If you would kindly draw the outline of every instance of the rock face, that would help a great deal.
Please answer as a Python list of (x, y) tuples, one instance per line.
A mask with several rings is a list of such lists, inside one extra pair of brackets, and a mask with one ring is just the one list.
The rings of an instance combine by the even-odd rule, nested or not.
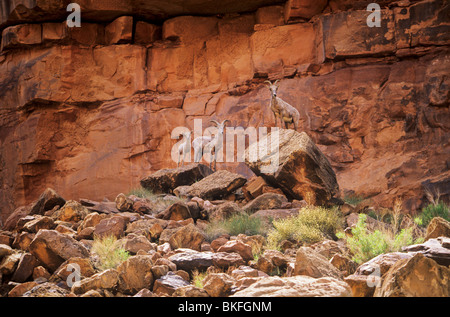
[[(334, 171), (325, 155), (318, 148), (307, 134), (303, 132), (301, 133), (291, 130), (280, 129), (282, 130), (269, 134), (257, 143), (252, 144), (246, 151), (245, 155), (247, 164), (255, 174), (262, 176), (266, 181), (279, 187), (287, 194), (293, 198), (300, 200), (304, 199), (313, 204), (323, 205), (329, 202), (331, 198), (339, 193), (339, 187)], [(264, 173), (264, 167), (267, 167), (267, 161), (259, 160), (252, 162), (251, 158), (257, 152), (268, 153), (270, 164), (276, 164), (274, 171), (269, 173)], [(272, 152), (275, 143), (276, 146)]]
[[(164, 168), (173, 168), (177, 164), (169, 158), (175, 141), (169, 137), (176, 127), (193, 128), (194, 119), (203, 119), (204, 129), (211, 119), (230, 119), (229, 127), (271, 127), (275, 123), (269, 107), (270, 93), (263, 83), (266, 79), (280, 79), (279, 96), (300, 110), (299, 131), (305, 131), (329, 161), (337, 176), (341, 190), (352, 190), (388, 208), (395, 197), (402, 198), (406, 210), (418, 210), (424, 202), (423, 187), (439, 189), (443, 199), (448, 200), (448, 155), (445, 141), (448, 137), (449, 36), (448, 7), (443, 0), (403, 2), (379, 1), (382, 8), (381, 28), (367, 28), (367, 1), (280, 1), (274, 0), (228, 1), (196, 0), (182, 1), (80, 1), (83, 18), (82, 28), (68, 28), (65, 22), (68, 14), (63, 1), (20, 1), (2, 0), (0, 18), (2, 49), (0, 57), (0, 186), (1, 217), (3, 222), (17, 208), (34, 202), (49, 185), (63, 197), (113, 200), (116, 195), (138, 185), (143, 176)], [(226, 168), (247, 176), (253, 175), (241, 160), (221, 163)]]

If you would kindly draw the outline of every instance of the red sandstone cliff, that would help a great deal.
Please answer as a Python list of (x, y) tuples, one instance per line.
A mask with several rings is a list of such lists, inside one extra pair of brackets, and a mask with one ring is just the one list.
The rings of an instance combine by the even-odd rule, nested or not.
[[(377, 1), (382, 7), (381, 27), (369, 28), (366, 23), (368, 1), (331, 0), (327, 1), (213, 0), (163, 1), (77, 1), (82, 7), (82, 28), (68, 28), (65, 23), (67, 1), (22, 1), (0, 0), (0, 27), (2, 38), (0, 61), (0, 211), (3, 220), (17, 207), (35, 200), (46, 187), (54, 188), (65, 198), (111, 199), (137, 185), (141, 178), (159, 169), (177, 165), (170, 159), (170, 150), (177, 141), (170, 138), (171, 130), (179, 126), (193, 127), (193, 119), (204, 119), (205, 128), (210, 119), (231, 119), (230, 126), (273, 126), (274, 120), (269, 107), (270, 93), (263, 83), (265, 79), (280, 79), (279, 96), (298, 109), (301, 116), (299, 130), (307, 132), (330, 160), (336, 172), (341, 192), (352, 190), (383, 206), (391, 207), (395, 198), (402, 198), (405, 211), (413, 211), (424, 203), (424, 189), (431, 188), (440, 191), (443, 199), (448, 199), (450, 174), (450, 116), (449, 111), (450, 89), (450, 4), (444, 0), (408, 1)], [(252, 174), (243, 163), (218, 163), (219, 168), (227, 168), (248, 175)]]

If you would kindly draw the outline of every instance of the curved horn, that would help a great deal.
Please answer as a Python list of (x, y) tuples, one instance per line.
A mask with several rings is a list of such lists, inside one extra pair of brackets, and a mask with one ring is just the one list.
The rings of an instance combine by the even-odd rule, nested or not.
[(281, 80), (276, 80), (273, 84), (273, 85), (277, 85), (277, 83)]
[(217, 125), (218, 126), (221, 124), (217, 121), (215, 120), (211, 120), (209, 121)]
[(271, 81), (267, 80), (265, 81), (263, 82), (265, 83), (269, 83), (267, 84), (272, 85)]
[(230, 122), (231, 122), (231, 121), (227, 119), (223, 121), (221, 125), (225, 125), (225, 123)]

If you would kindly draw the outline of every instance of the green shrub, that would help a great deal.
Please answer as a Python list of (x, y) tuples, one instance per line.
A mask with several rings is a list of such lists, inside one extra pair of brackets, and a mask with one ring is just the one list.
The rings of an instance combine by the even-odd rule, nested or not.
[(157, 194), (156, 196), (151, 190), (146, 189), (142, 187), (138, 187), (130, 190), (126, 196), (134, 195), (135, 196), (141, 198), (145, 198), (151, 200), (157, 199), (156, 198)]
[(440, 217), (448, 221), (450, 221), (450, 215), (449, 206), (443, 202), (442, 201), (435, 204), (429, 204), (425, 207), (422, 210), (422, 211), (414, 220), (418, 225), (423, 227), (427, 227), (431, 220), (435, 217)]
[(102, 271), (113, 268), (115, 268), (130, 257), (130, 255), (123, 247), (121, 241), (114, 236), (106, 236), (104, 237), (97, 237), (95, 238), (91, 249), (91, 253), (94, 259), (94, 265)]
[(400, 232), (394, 232), (394, 230), (384, 229), (371, 232), (366, 228), (366, 223), (367, 215), (363, 214), (360, 214), (356, 226), (352, 228), (352, 237), (348, 237), (341, 233), (337, 236), (346, 240), (348, 248), (353, 255), (352, 260), (359, 264), (363, 263), (381, 254), (391, 252), (401, 251), (402, 247), (413, 244), (423, 242), (422, 237), (414, 240), (412, 232), (414, 228), (412, 227), (400, 230)]
[(208, 225), (205, 230), (206, 240), (211, 241), (223, 234), (236, 235), (240, 234), (244, 234), (249, 236), (254, 235), (267, 235), (267, 230), (266, 226), (260, 218), (252, 217), (246, 212), (243, 213), (236, 214), (224, 220), (212, 220)]
[(273, 228), (269, 233), (267, 238), (269, 247), (270, 248), (278, 249), (281, 241), (288, 240), (300, 242), (313, 243), (321, 241), (325, 239), (334, 239), (337, 229), (342, 228), (343, 220), (341, 213), (335, 208), (330, 209), (328, 208), (313, 206), (309, 206), (301, 209), (298, 214), (299, 215), (283, 219), (273, 220)]
[(366, 199), (362, 196), (357, 194), (348, 194), (344, 196), (343, 199), (346, 203), (353, 205), (357, 205), (364, 201)]
[(192, 284), (197, 287), (199, 288), (203, 288), (204, 286), (204, 279), (207, 277), (208, 273), (206, 272), (200, 272), (197, 270), (193, 270), (192, 273)]

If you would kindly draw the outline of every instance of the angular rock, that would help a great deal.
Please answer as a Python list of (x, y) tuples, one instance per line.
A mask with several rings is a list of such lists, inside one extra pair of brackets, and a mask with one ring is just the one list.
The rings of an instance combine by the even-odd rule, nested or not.
[(12, 245), (14, 248), (19, 249), (24, 251), (28, 251), (29, 246), (32, 240), (34, 239), (35, 235), (34, 233), (22, 232), (16, 236)]
[(39, 197), (33, 204), (31, 207), (30, 215), (39, 214), (39, 215), (43, 215), (46, 211), (51, 210), (56, 206), (58, 206), (63, 207), (66, 202), (56, 191), (50, 188), (47, 188)]
[(436, 261), (439, 265), (450, 266), (450, 239), (445, 237), (440, 237), (436, 239), (430, 239), (425, 242), (421, 244), (412, 245), (401, 248), (404, 251), (411, 253), (417, 252), (423, 254), (423, 255)]
[(192, 218), (192, 216), (190, 212), (189, 207), (186, 203), (180, 202), (176, 202), (170, 206), (164, 211), (157, 215), (157, 218), (165, 220), (176, 220), (174, 221), (189, 219), (187, 218)]
[(426, 232), (425, 241), (430, 239), (442, 237), (446, 237), (450, 238), (450, 222), (440, 217), (434, 217), (430, 222), (427, 228)]
[(155, 250), (155, 248), (149, 240), (144, 236), (142, 235), (130, 234), (123, 238), (123, 241), (124, 249), (129, 252), (133, 254), (137, 253), (141, 250), (145, 252), (148, 252), (152, 250)]
[(79, 226), (78, 225), (77, 232), (79, 233), (86, 228), (90, 227), (94, 227), (102, 220), (108, 217), (108, 216), (104, 214), (100, 214), (96, 212), (91, 212), (85, 217)]
[(203, 271), (213, 265), (213, 252), (200, 252), (189, 249), (184, 250), (177, 250), (181, 252), (176, 254), (169, 257), (168, 259), (175, 264), (179, 270), (183, 270), (188, 272), (192, 272), (194, 270)]
[(377, 286), (381, 281), (381, 277), (396, 263), (401, 260), (410, 259), (412, 254), (397, 252), (391, 252), (393, 253), (382, 254), (360, 265), (357, 269), (355, 273), (344, 278), (345, 282), (350, 285), (354, 297), (372, 297)]
[(177, 289), (181, 287), (188, 286), (190, 282), (188, 282), (179, 276), (172, 272), (168, 272), (167, 274), (156, 280), (154, 284), (153, 291), (156, 294), (165, 294), (171, 296)]
[(112, 216), (114, 217), (107, 218), (100, 221), (95, 227), (94, 232), (94, 236), (102, 237), (105, 236), (114, 236), (118, 238), (122, 237), (126, 228), (128, 222), (126, 218), (121, 216)]
[(66, 202), (62, 208), (55, 212), (52, 216), (53, 219), (62, 221), (67, 222), (77, 222), (84, 219), (89, 213), (89, 210), (80, 203), (76, 201), (70, 200)]
[(89, 252), (83, 245), (72, 238), (64, 234), (62, 234), (54, 230), (40, 230), (32, 241), (29, 246), (29, 252), (33, 255), (48, 269), (53, 272), (65, 261), (73, 257), (78, 257), (85, 258), (89, 257)]
[(203, 282), (204, 286), (204, 290), (208, 293), (209, 296), (214, 297), (226, 297), (230, 295), (235, 279), (229, 275), (225, 273), (209, 273)]
[(190, 185), (199, 180), (211, 174), (212, 174), (212, 170), (207, 166), (202, 164), (192, 164), (173, 169), (164, 169), (160, 170), (145, 178), (140, 181), (142, 187), (147, 189), (155, 193), (171, 193), (175, 188), (179, 186)]
[(85, 258), (73, 257), (66, 261), (55, 271), (54, 275), (65, 281), (66, 281), (69, 276), (75, 272), (74, 267), (78, 266), (81, 279), (82, 278), (87, 278), (93, 276), (96, 272), (96, 271), (90, 259), (89, 258)]
[(210, 219), (220, 220), (224, 220), (234, 215), (239, 214), (243, 212), (242, 208), (237, 204), (234, 202), (230, 201), (218, 205), (211, 209), (208, 213)]
[(35, 257), (29, 253), (25, 253), (21, 255), (21, 256), (16, 269), (11, 279), (11, 280), (16, 282), (23, 283), (32, 275), (34, 269), (38, 264), (39, 263)]
[(144, 288), (152, 289), (154, 281), (153, 275), (151, 269), (153, 265), (152, 257), (149, 255), (136, 255), (129, 258), (117, 267), (117, 270), (119, 274), (118, 290), (126, 294), (134, 294)]
[(278, 194), (272, 193), (264, 193), (248, 203), (243, 208), (246, 212), (253, 213), (260, 210), (278, 209), (282, 207), (284, 203), (288, 202), (286, 196)]
[(8, 294), (8, 297), (22, 297), (25, 293), (29, 291), (33, 288), (39, 284), (33, 281), (32, 282), (28, 282), (19, 284), (14, 287)]
[(248, 261), (253, 259), (252, 248), (251, 246), (242, 242), (238, 240), (232, 240), (225, 243), (225, 244), (218, 248), (217, 252), (237, 253), (242, 257), (244, 261)]
[(340, 254), (336, 254), (330, 259), (330, 263), (334, 266), (340, 271), (341, 271), (344, 277), (352, 274), (356, 271), (357, 267), (357, 264), (353, 261), (351, 260), (347, 257)]
[(95, 274), (90, 277), (86, 278), (76, 282), (72, 286), (71, 291), (76, 294), (83, 294), (91, 290), (102, 289), (111, 290), (115, 288), (118, 282), (119, 278), (119, 274), (117, 270), (113, 269), (109, 269), (102, 272)]
[(70, 292), (60, 287), (53, 283), (47, 282), (45, 282), (47, 283), (39, 284), (23, 294), (23, 297), (66, 297), (69, 293)]
[(223, 269), (227, 269), (227, 268), (236, 266), (237, 267), (241, 265), (244, 265), (244, 261), (242, 257), (237, 253), (217, 252), (213, 253), (212, 254), (212, 264), (217, 267)]
[(246, 178), (238, 174), (233, 173), (226, 170), (220, 170), (210, 175), (195, 183), (190, 186), (189, 195), (193, 197), (196, 196), (205, 199), (213, 200), (216, 199), (221, 199), (227, 196), (239, 188), (243, 186), (246, 182)]
[(269, 296), (274, 297), (351, 297), (351, 292), (350, 287), (343, 281), (330, 277), (314, 278), (307, 276), (299, 275), (301, 276), (286, 277), (282, 278), (277, 276), (263, 278), (252, 284), (248, 287), (230, 296), (233, 297), (265, 297)]
[(180, 228), (176, 230), (172, 236), (170, 237), (168, 241), (172, 249), (183, 248), (187, 248), (195, 250), (200, 251), (202, 243), (205, 241), (205, 237), (197, 228), (194, 224), (190, 224)]
[[(332, 197), (338, 194), (339, 188), (334, 170), (326, 157), (318, 148), (307, 134), (303, 132), (299, 133), (292, 130), (280, 129), (278, 141), (275, 134), (271, 133), (258, 142), (254, 143), (247, 148), (245, 152), (245, 157), (246, 163), (255, 174), (263, 177), (269, 184), (275, 184), (291, 197), (300, 200), (305, 199), (308, 203), (321, 205), (326, 204), (330, 201)], [(269, 153), (267, 157), (277, 166), (268, 173), (264, 173), (264, 169), (267, 168), (267, 161), (256, 160), (255, 162), (250, 162), (248, 158), (256, 157), (259, 150), (263, 153)], [(270, 151), (272, 137), (278, 146), (278, 150)]]
[(14, 273), (21, 258), (21, 254), (17, 252), (14, 252), (6, 256), (4, 256), (0, 263), (0, 274), (5, 275), (10, 275)]
[(12, 248), (8, 245), (0, 244), (0, 259), (13, 253), (14, 252)]
[(119, 211), (124, 212), (128, 211), (133, 209), (133, 201), (125, 196), (123, 193), (121, 193), (115, 198), (116, 207)]
[(324, 277), (332, 277), (338, 279), (342, 279), (342, 273), (335, 267), (324, 257), (310, 248), (306, 247), (300, 247), (297, 252), (295, 263), (295, 266), (293, 274), (296, 275), (305, 275), (317, 278)]
[(40, 230), (42, 229), (46, 229), (50, 230), (55, 228), (55, 224), (53, 219), (49, 217), (45, 216), (38, 216), (33, 220), (29, 221), (23, 225), (23, 230), (28, 232), (31, 233), (36, 233)]
[(434, 261), (419, 253), (411, 258), (399, 261), (391, 267), (384, 277), (382, 283), (375, 289), (374, 297), (450, 297), (450, 292), (449, 284), (450, 276), (450, 268), (438, 264)]
[(201, 288), (196, 287), (192, 285), (186, 285), (188, 286), (183, 286), (176, 289), (174, 293), (171, 295), (174, 297), (209, 297), (208, 293), (203, 289)]

